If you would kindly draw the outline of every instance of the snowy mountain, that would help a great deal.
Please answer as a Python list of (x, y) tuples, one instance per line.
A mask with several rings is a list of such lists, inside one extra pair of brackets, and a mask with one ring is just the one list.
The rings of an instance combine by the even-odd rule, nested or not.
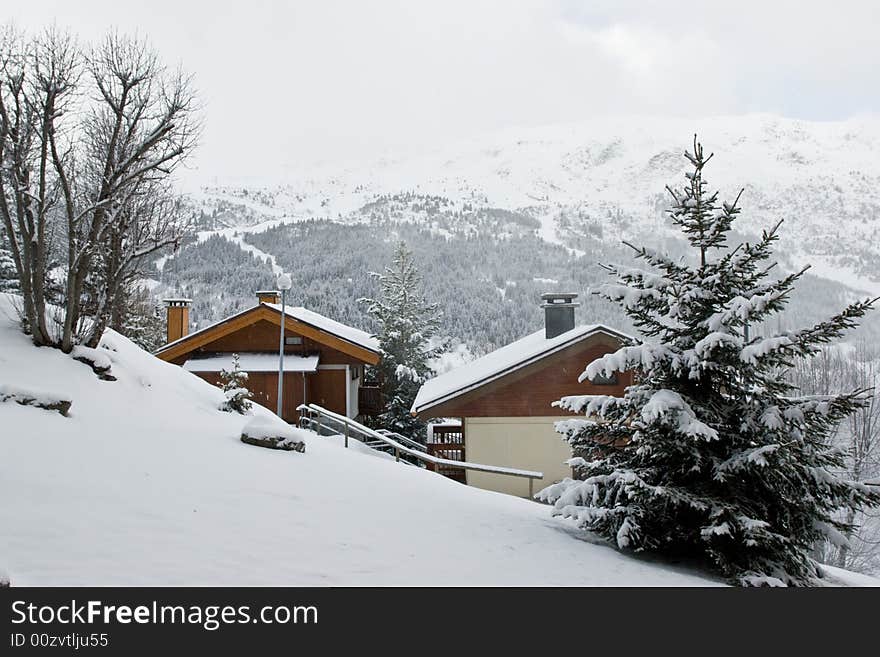
[(880, 119), (820, 123), (786, 119), (763, 114), (699, 120), (640, 118), (594, 120), (588, 123), (507, 132), (477, 141), (456, 144), (420, 158), (401, 161), (384, 160), (322, 177), (292, 179), (288, 184), (260, 189), (206, 188), (201, 196), (207, 204), (227, 202), (266, 219), (299, 220), (308, 217), (355, 220), (364, 216), (365, 206), (383, 196), (408, 192), (435, 197), (423, 213), (455, 203), (518, 210), (543, 222), (539, 234), (550, 242), (565, 239), (592, 225), (600, 226), (610, 241), (631, 235), (632, 230), (648, 234), (664, 227), (662, 210), (667, 206), (665, 185), (680, 185), (687, 163), (681, 155), (696, 133), (707, 148), (717, 154), (707, 173), (729, 199), (744, 187), (742, 229), (755, 233), (785, 217), (788, 243), (804, 254), (828, 255), (858, 272), (880, 278)]
[[(679, 255), (682, 246), (664, 214), (669, 198), (664, 186), (681, 186), (687, 163), (681, 152), (690, 147), (695, 132), (715, 157), (707, 169), (708, 184), (721, 188), (722, 199), (732, 200), (742, 187), (742, 211), (737, 230), (748, 239), (785, 218), (778, 253), (784, 268), (793, 269), (811, 263), (813, 274), (840, 285), (818, 284), (829, 291), (825, 303), (842, 294), (880, 293), (880, 119), (868, 118), (820, 124), (760, 114), (699, 120), (644, 118), (597, 119), (585, 123), (510, 131), (447, 146), (417, 158), (389, 159), (332, 170), (326, 166), (278, 175), (283, 182), (262, 186), (212, 185), (192, 195), (203, 245), (213, 234), (236, 242), (269, 266), (289, 266), (309, 280), (315, 264), (294, 249), (304, 241), (302, 223), (324, 220), (324, 258), (341, 255), (333, 249), (344, 227), (363, 226), (360, 238), (375, 254), (378, 242), (400, 239), (432, 242), (434, 252), (441, 241), (459, 245), (477, 239), (488, 253), (504, 241), (514, 260), (538, 259), (531, 277), (502, 265), (477, 271), (474, 276), (498, 298), (481, 297), (480, 306), (493, 308), (498, 319), (515, 323), (520, 336), (538, 319), (531, 310), (504, 309), (516, 285), (524, 298), (540, 288), (574, 286), (580, 292), (599, 275), (595, 262), (626, 257), (620, 246), (622, 240), (653, 245)], [(193, 284), (184, 267), (171, 277), (158, 276), (168, 289)], [(449, 272), (473, 268), (450, 248), (445, 258)], [(216, 298), (200, 310), (204, 316), (220, 313), (222, 304)], [(342, 282), (361, 274), (343, 267), (332, 280)], [(494, 335), (477, 350), (502, 342), (501, 335)], [(447, 315), (463, 310), (441, 300)], [(383, 263), (367, 254), (363, 259), (376, 269)], [(468, 340), (466, 327), (455, 326), (459, 339)], [(565, 274), (579, 268), (592, 271), (579, 277)], [(441, 263), (427, 262), (427, 269), (442, 269)]]

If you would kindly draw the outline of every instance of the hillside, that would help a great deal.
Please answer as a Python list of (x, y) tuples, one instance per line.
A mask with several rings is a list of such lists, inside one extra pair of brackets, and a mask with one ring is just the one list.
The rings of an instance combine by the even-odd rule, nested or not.
[[(581, 292), (581, 322), (600, 321), (630, 329), (620, 312), (585, 294), (604, 276), (598, 263), (628, 259), (622, 239), (660, 248), (677, 257), (686, 253), (664, 214), (667, 203), (666, 185), (681, 185), (687, 162), (681, 155), (696, 131), (716, 156), (707, 170), (708, 181), (730, 199), (743, 187), (743, 212), (737, 226), (739, 236), (751, 240), (763, 229), (785, 218), (777, 253), (784, 271), (812, 264), (809, 293), (798, 294), (784, 319), (787, 329), (818, 320), (851, 298), (880, 291), (880, 119), (822, 123), (798, 121), (763, 114), (690, 121), (652, 118), (595, 120), (589, 123), (520, 130), (450, 145), (416, 159), (387, 159), (351, 167), (280, 173), (281, 182), (261, 186), (217, 185), (203, 188), (189, 199), (199, 233), (177, 256), (159, 259), (154, 294), (184, 294), (194, 298), (193, 321), (210, 322), (250, 304), (254, 288), (270, 284), (279, 265), (295, 274), (300, 303), (354, 325), (372, 328), (355, 301), (376, 291), (368, 275), (388, 262), (393, 241), (403, 239), (415, 251), (429, 297), (438, 302), (446, 317), (445, 333), (480, 354), (527, 334), (540, 325), (539, 294), (552, 289)], [(880, 321), (869, 317), (863, 335), (880, 336)]]
[[(307, 442), (306, 453), (280, 452), (244, 445), (238, 439), (246, 418), (217, 411), (221, 392), (181, 369), (157, 360), (110, 330), (98, 351), (111, 362), (116, 381), (100, 381), (89, 367), (55, 350), (34, 348), (15, 326), (8, 295), (0, 295), (0, 392), (29, 390), (33, 396), (71, 398), (70, 416), (8, 401), (0, 404), (0, 563), (15, 585), (628, 585), (696, 586), (720, 584), (715, 579), (686, 568), (623, 555), (551, 516), (546, 505), (472, 488), (423, 470), (406, 467), (367, 449), (344, 449), (340, 442), (300, 431)], [(274, 416), (257, 406), (256, 411), (270, 421)]]
[[(195, 196), (204, 208), (220, 209), (226, 220), (246, 227), (265, 220), (292, 222), (311, 217), (355, 221), (371, 216), (371, 205), (395, 194), (414, 193), (428, 200), (414, 207), (397, 208), (398, 219), (429, 225), (431, 215), (454, 207), (497, 208), (531, 219), (542, 239), (575, 247), (580, 237), (599, 234), (604, 241), (618, 243), (621, 237), (670, 236), (663, 212), (667, 205), (665, 185), (680, 185), (687, 163), (680, 153), (691, 145), (694, 132), (716, 156), (707, 172), (709, 181), (730, 198), (743, 187), (745, 211), (740, 220), (740, 231), (754, 233), (784, 217), (790, 223), (784, 249), (795, 259), (807, 254), (824, 256), (828, 263), (880, 283), (880, 163), (875, 155), (880, 146), (880, 118), (836, 122), (809, 122), (768, 115), (746, 115), (689, 120), (648, 117), (594, 119), (587, 123), (515, 130), (445, 147), (416, 159), (387, 159), (320, 174), (313, 170), (308, 177), (291, 172), (283, 183), (260, 188), (227, 186), (207, 187)], [(471, 228), (486, 233), (478, 224)]]

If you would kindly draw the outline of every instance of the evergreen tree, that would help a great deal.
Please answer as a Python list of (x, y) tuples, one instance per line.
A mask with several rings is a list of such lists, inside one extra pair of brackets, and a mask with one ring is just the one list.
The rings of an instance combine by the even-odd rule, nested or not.
[(562, 398), (559, 407), (588, 416), (556, 424), (575, 452), (572, 464), (578, 476), (547, 488), (538, 496), (555, 504), (554, 513), (575, 519), (580, 525), (615, 542), (622, 549), (705, 558), (726, 577), (742, 585), (806, 585), (815, 581), (818, 572), (810, 551), (819, 540), (842, 541), (849, 528), (841, 511), (880, 503), (880, 492), (842, 477), (843, 456), (827, 440), (839, 422), (868, 401), (864, 390), (825, 396), (797, 396), (783, 374), (798, 357), (810, 356), (854, 326), (876, 300), (854, 303), (830, 319), (806, 329), (765, 337), (753, 334), (761, 322), (784, 309), (792, 289), (804, 271), (772, 279), (770, 259), (779, 224), (754, 243), (727, 249), (727, 236), (740, 209), (738, 202), (718, 204), (718, 195), (707, 193), (702, 171), (709, 159), (695, 139), (693, 153), (685, 153), (693, 168), (682, 191), (672, 193), (671, 219), (697, 253), (694, 265), (642, 248), (631, 247), (651, 269), (606, 267), (617, 281), (601, 286), (599, 294), (622, 305), (644, 338), (588, 364), (580, 380), (631, 370), (635, 381), (621, 398), (593, 395)]
[(379, 282), (381, 294), (379, 299), (365, 298), (358, 300), (365, 305), (367, 312), (375, 318), (381, 327), (378, 336), (383, 356), (378, 367), (385, 408), (378, 420), (383, 427), (417, 440), (423, 440), (425, 424), (409, 413), (420, 385), (434, 374), (430, 362), (445, 350), (445, 342), (437, 334), (440, 324), (440, 314), (437, 304), (427, 303), (421, 293), (421, 280), (411, 253), (401, 241), (396, 249), (391, 267), (386, 267), (383, 274), (372, 274)]
[(8, 246), (8, 240), (4, 226), (0, 223), (0, 292), (7, 292), (16, 293), (20, 291), (20, 286), (17, 272), (13, 258)]
[(240, 369), (239, 355), (235, 353), (232, 357), (232, 370), (221, 369), (220, 377), (223, 384), (222, 389), (227, 400), (221, 405), (220, 410), (242, 414), (246, 414), (251, 407), (252, 394), (247, 388), (248, 373)]
[(166, 327), (165, 314), (160, 306), (153, 298), (149, 290), (138, 285), (125, 289), (121, 293), (123, 300), (117, 307), (117, 311), (112, 318), (111, 327), (127, 337), (143, 349), (152, 353), (164, 344), (166, 340)]

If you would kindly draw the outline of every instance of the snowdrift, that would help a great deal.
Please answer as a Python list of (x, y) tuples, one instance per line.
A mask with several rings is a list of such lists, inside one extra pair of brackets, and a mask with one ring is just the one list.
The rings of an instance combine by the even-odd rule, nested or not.
[(219, 412), (222, 392), (180, 368), (160, 361), (110, 330), (98, 350), (109, 361), (114, 381), (100, 379), (90, 366), (50, 348), (36, 348), (18, 331), (9, 296), (0, 294), (0, 386), (27, 391), (31, 396), (72, 401), (67, 415), (10, 400), (0, 403), (0, 566), (14, 585), (661, 585), (718, 585), (712, 576), (619, 553), (551, 515), (545, 505), (472, 488), (423, 470), (404, 466), (365, 448), (344, 449), (340, 441), (289, 428), (284, 436), (306, 440), (305, 453), (270, 450), (243, 444), (239, 437), (248, 421), (264, 427), (278, 419), (257, 405), (251, 417)]

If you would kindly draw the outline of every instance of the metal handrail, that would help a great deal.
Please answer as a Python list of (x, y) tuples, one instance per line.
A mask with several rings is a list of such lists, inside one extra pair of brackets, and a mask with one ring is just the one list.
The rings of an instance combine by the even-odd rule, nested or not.
[(385, 429), (377, 429), (376, 431), (381, 434), (419, 451), (423, 452), (427, 452), (427, 448), (422, 444), (403, 435), (402, 434)]
[[(443, 466), (518, 477), (525, 477), (529, 479), (529, 498), (533, 495), (534, 479), (543, 479), (542, 472), (460, 461), (440, 458), (408, 447), (387, 436), (346, 417), (335, 413), (315, 404), (301, 404), (297, 409), (303, 418), (303, 412), (315, 413), (328, 419), (340, 423), (344, 426), (345, 446), (348, 446), (349, 433), (352, 428), (358, 433), (380, 441), (394, 448), (396, 461), (400, 461), (400, 452), (407, 454), (427, 463)], [(309, 418), (308, 423), (317, 425), (319, 435), (322, 424), (320, 420)]]
[[(325, 428), (339, 435), (340, 430), (336, 427), (330, 425), (329, 421), (341, 426), (341, 432), (345, 440), (345, 447), (348, 447), (350, 432), (361, 435), (360, 442), (377, 451), (388, 454), (394, 449), (396, 461), (407, 465), (425, 468), (425, 464), (410, 456), (405, 451), (405, 457), (401, 458), (399, 453), (395, 449), (393, 444), (381, 436), (377, 438), (371, 433), (360, 430), (368, 428), (354, 421), (342, 422), (342, 417), (324, 409), (329, 414), (325, 416), (329, 423), (325, 424), (306, 413), (320, 415), (317, 410), (302, 405), (296, 409), (300, 411), (299, 427), (310, 430), (319, 434)], [(383, 435), (400, 435), (380, 429)], [(402, 437), (420, 447), (417, 442)], [(318, 408), (323, 408), (315, 405)]]

